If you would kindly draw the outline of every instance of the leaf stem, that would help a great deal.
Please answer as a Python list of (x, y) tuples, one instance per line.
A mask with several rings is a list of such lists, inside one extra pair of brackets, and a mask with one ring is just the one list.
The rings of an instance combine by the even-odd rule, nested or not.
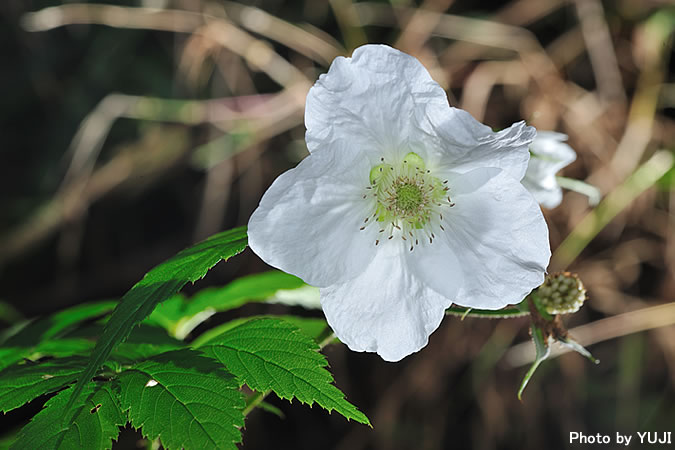
[(462, 320), (466, 317), (472, 317), (496, 319), (503, 318), (514, 318), (528, 316), (530, 311), (523, 311), (514, 307), (498, 310), (485, 310), (452, 306), (445, 311), (446, 315), (460, 316)]
[(256, 392), (250, 396), (247, 400), (247, 405), (242, 412), (245, 417), (260, 404), (261, 404), (266, 397), (272, 391), (270, 390), (262, 392)]

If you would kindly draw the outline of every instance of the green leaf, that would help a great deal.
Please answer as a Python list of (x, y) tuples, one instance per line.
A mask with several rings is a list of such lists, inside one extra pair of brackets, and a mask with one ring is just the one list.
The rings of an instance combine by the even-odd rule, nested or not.
[(188, 282), (194, 282), (203, 277), (218, 261), (228, 259), (244, 250), (247, 244), (246, 227), (241, 227), (214, 235), (206, 240), (180, 252), (176, 256), (154, 268), (123, 297), (114, 311), (94, 349), (90, 361), (80, 377), (73, 393), (75, 399), (82, 388), (94, 375), (96, 371), (106, 360), (114, 348), (128, 336), (134, 326), (150, 314), (158, 303), (174, 295)]
[(56, 339), (64, 335), (75, 328), (82, 322), (96, 317), (106, 313), (113, 309), (115, 302), (106, 301), (79, 305), (59, 312), (51, 316), (25, 322), (17, 326), (4, 336), (0, 350), (0, 370), (24, 358), (38, 358), (45, 355), (54, 356), (66, 356), (88, 350), (81, 341), (77, 347), (73, 342), (62, 342)]
[(5, 413), (21, 406), (39, 396), (56, 391), (73, 382), (86, 364), (86, 359), (74, 357), (47, 361), (43, 363), (28, 363), (13, 365), (0, 372), (0, 411)]
[(292, 275), (279, 271), (269, 271), (240, 278), (221, 288), (208, 288), (199, 292), (189, 300), (185, 311), (188, 315), (195, 314), (210, 308), (216, 311), (226, 311), (239, 307), (252, 300), (263, 301), (271, 297), (279, 290), (296, 289), (305, 285), (303, 281)]
[(150, 357), (167, 351), (180, 349), (185, 347), (185, 343), (169, 336), (165, 330), (161, 328), (145, 324), (141, 324), (132, 330), (126, 342), (119, 345), (112, 354), (115, 356), (116, 360), (125, 359), (130, 362), (146, 359)]
[(535, 345), (535, 349), (536, 353), (534, 362), (529, 369), (521, 383), (518, 393), (518, 399), (521, 400), (522, 394), (528, 383), (541, 363), (549, 357), (550, 353), (550, 340), (544, 337), (543, 331), (533, 323), (531, 325), (531, 332), (533, 341)]
[[(80, 448), (90, 450), (112, 448), (112, 442), (119, 435), (119, 427), (126, 423), (126, 418), (120, 409), (112, 382), (90, 382), (84, 386), (73, 402), (70, 411), (66, 412), (65, 407), (74, 390), (72, 387), (59, 393), (47, 402), (42, 411), (35, 416), (21, 431), (11, 449), (73, 449)], [(64, 413), (67, 415), (67, 426), (62, 426)]]
[(292, 290), (307, 286), (298, 277), (279, 271), (271, 271), (240, 278), (223, 287), (208, 288), (200, 291), (189, 300), (181, 296), (175, 296), (169, 299), (157, 308), (148, 319), (146, 323), (155, 323), (164, 327), (173, 335), (179, 339), (183, 339), (197, 326), (216, 312), (221, 312), (237, 308), (249, 302), (256, 301), (265, 301), (271, 298), (280, 291)]
[(59, 336), (72, 329), (81, 322), (100, 316), (107, 313), (113, 309), (116, 303), (111, 301), (83, 304), (60, 311), (50, 316), (39, 319), (30, 323), (4, 342), (3, 346), (31, 347), (38, 344), (43, 341)]
[[(304, 335), (311, 337), (318, 345), (326, 336), (327, 331), (332, 332), (324, 319), (314, 318), (308, 318), (289, 315), (280, 315), (276, 316), (270, 315), (260, 315), (235, 319), (213, 328), (209, 329), (192, 341), (191, 346), (197, 348), (207, 343), (211, 340), (231, 329), (237, 327), (250, 320), (263, 318), (278, 319), (282, 320), (298, 328)], [(339, 342), (336, 337), (336, 342)]]
[(296, 398), (301, 402), (311, 405), (316, 403), (330, 412), (334, 410), (348, 419), (370, 425), (368, 418), (344, 398), (344, 394), (332, 384), (333, 380), (332, 375), (326, 370), (327, 362), (322, 354), (318, 353), (319, 347), (310, 337), (304, 335), (294, 326), (278, 319), (265, 318), (248, 321), (214, 338), (199, 349), (206, 354), (222, 362), (230, 372), (237, 376), (242, 384), (247, 384), (251, 389), (261, 392), (272, 390), (280, 397), (290, 400)]
[(119, 379), (121, 387), (120, 399), (123, 410), (127, 410), (133, 427), (142, 428), (143, 435), (149, 439), (160, 438), (163, 446), (168, 449), (185, 447), (191, 449), (222, 448), (237, 449), (235, 443), (242, 441), (239, 429), (245, 424), (242, 411), (245, 406), (243, 397), (233, 376), (229, 374), (215, 361), (192, 350), (179, 350), (162, 354), (137, 364), (121, 373)]
[(61, 339), (55, 339), (42, 342), (28, 355), (25, 357), (32, 360), (36, 360), (47, 356), (56, 357), (63, 357), (79, 355), (86, 357), (95, 345), (95, 341), (86, 339), (68, 338)]

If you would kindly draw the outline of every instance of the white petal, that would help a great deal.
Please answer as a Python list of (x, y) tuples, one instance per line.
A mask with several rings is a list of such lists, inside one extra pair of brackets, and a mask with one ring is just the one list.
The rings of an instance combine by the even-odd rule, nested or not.
[(438, 168), (463, 173), (481, 167), (495, 167), (503, 170), (518, 180), (522, 179), (526, 171), (529, 158), (529, 147), (536, 134), (536, 130), (522, 122), (515, 123), (510, 127), (495, 133), (488, 127), (475, 120), (469, 113), (460, 109), (434, 107), (429, 109), (428, 113), (437, 137), (434, 144), (439, 150), (441, 158)]
[(377, 230), (373, 226), (359, 232), (365, 218), (373, 213), (373, 205), (362, 199), (368, 180), (369, 166), (360, 154), (317, 152), (306, 158), (295, 168), (280, 175), (264, 195), (259, 206), (250, 218), (248, 226), (249, 247), (268, 264), (299, 277), (309, 284), (320, 287), (346, 280), (361, 272), (373, 257)]
[[(405, 255), (414, 274), (429, 287), (438, 293), (451, 300), (455, 298), (464, 282), (464, 275), (460, 262), (446, 239), (439, 239), (437, 235), (432, 244), (428, 241), (424, 241), (415, 246), (413, 251), (408, 251)], [(439, 230), (435, 231), (439, 233), (443, 231)]]
[(565, 134), (547, 131), (539, 131), (530, 148), (533, 154), (527, 172), (527, 176), (533, 178), (535, 177), (542, 178), (547, 175), (553, 175), (576, 160), (576, 153), (569, 145), (564, 142), (567, 138)]
[(540, 205), (548, 209), (553, 209), (560, 205), (563, 195), (562, 190), (556, 181), (554, 176), (549, 176), (543, 179), (532, 179), (526, 174), (522, 181), (523, 186), (531, 193)]
[(533, 289), (542, 283), (550, 257), (548, 230), (539, 207), (530, 193), (519, 183), (503, 171), (484, 168), (475, 170), (450, 179), (450, 192), (455, 205), (444, 218), (445, 232), (441, 236), (453, 250), (463, 271), (464, 281), (455, 299), (455, 303), (469, 307), (489, 309), (496, 309), (519, 302)]
[[(425, 110), (432, 105), (448, 109), (447, 96), (442, 88), (432, 80), (428, 72), (417, 59), (385, 45), (365, 45), (356, 49), (351, 58), (337, 57), (327, 73), (322, 75), (308, 93), (305, 112), (306, 140), (310, 153), (320, 149), (331, 149), (337, 141), (347, 140), (351, 147), (370, 153), (375, 152), (377, 160), (383, 153), (401, 156), (410, 151), (410, 140), (419, 140), (424, 128), (429, 129)], [(424, 147), (420, 146), (416, 150), (424, 153)]]
[(562, 191), (555, 178), (556, 173), (576, 159), (576, 154), (572, 148), (564, 142), (568, 138), (564, 134), (548, 131), (539, 131), (536, 138), (531, 145), (532, 155), (525, 176), (522, 181), (524, 186), (533, 194), (538, 202), (543, 206), (550, 209), (557, 207), (562, 202)]
[(432, 290), (424, 283), (416, 278), (408, 260), (401, 254), (406, 250), (400, 245), (388, 245), (379, 250), (375, 257), (361, 275), (347, 282), (320, 289), (322, 306), (328, 322), (335, 332), (338, 338), (354, 351), (377, 352), (385, 361), (397, 361), (427, 345), (429, 335), (439, 326), (444, 316), (445, 309), (451, 305), (452, 301)]

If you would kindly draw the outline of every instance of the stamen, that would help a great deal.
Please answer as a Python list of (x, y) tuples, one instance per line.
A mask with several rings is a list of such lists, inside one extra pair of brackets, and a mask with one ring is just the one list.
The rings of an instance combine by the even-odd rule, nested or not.
[[(449, 195), (448, 180), (441, 180), (433, 176), (431, 169), (427, 169), (424, 161), (417, 153), (411, 152), (397, 161), (386, 161), (382, 156), (379, 164), (371, 168), (369, 177), (370, 185), (366, 187), (376, 200), (372, 215), (366, 218), (360, 230), (364, 230), (372, 223), (378, 223), (378, 233), (386, 233), (388, 241), (399, 235), (403, 241), (409, 241), (411, 251), (427, 238), (431, 245), (436, 238), (433, 227), (445, 231), (442, 224), (444, 220), (443, 209), (455, 205)], [(369, 193), (361, 198), (366, 199), (370, 197)], [(379, 245), (379, 237), (374, 244)]]

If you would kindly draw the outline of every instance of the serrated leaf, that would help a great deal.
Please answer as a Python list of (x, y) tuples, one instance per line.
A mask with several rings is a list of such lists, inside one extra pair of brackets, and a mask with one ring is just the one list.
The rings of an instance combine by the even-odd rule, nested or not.
[(17, 364), (9, 367), (0, 372), (0, 411), (5, 413), (21, 406), (39, 396), (56, 391), (73, 382), (86, 364), (86, 358), (79, 358), (75, 357), (52, 360), (41, 363), (31, 363)]
[(77, 396), (84, 383), (91, 379), (97, 370), (105, 361), (116, 346), (127, 338), (133, 327), (148, 316), (158, 303), (174, 295), (186, 284), (200, 279), (219, 261), (228, 259), (244, 250), (247, 244), (246, 227), (241, 227), (214, 235), (204, 241), (182, 251), (172, 258), (151, 270), (146, 276), (127, 292), (115, 309), (94, 349), (90, 361), (80, 377), (73, 393), (73, 399)]
[(251, 389), (261, 392), (272, 390), (280, 397), (290, 400), (296, 398), (301, 402), (311, 405), (315, 403), (329, 411), (334, 410), (346, 418), (370, 425), (368, 418), (344, 398), (344, 394), (332, 384), (334, 378), (326, 368), (328, 364), (324, 356), (318, 352), (319, 347), (313, 339), (301, 333), (295, 326), (278, 319), (264, 318), (249, 321), (229, 330), (206, 343), (200, 350), (224, 364), (230, 372), (237, 376), (242, 384), (247, 384)]
[[(215, 327), (207, 330), (192, 341), (191, 346), (197, 348), (208, 343), (211, 340), (227, 331), (239, 326), (244, 323), (254, 319), (268, 318), (273, 319), (280, 319), (298, 328), (302, 333), (311, 338), (318, 344), (330, 333), (332, 333), (325, 319), (301, 317), (290, 315), (260, 315), (234, 319)], [(336, 343), (340, 341), (335, 338)]]
[(179, 295), (173, 296), (153, 311), (145, 323), (154, 323), (164, 327), (173, 335), (182, 340), (197, 326), (216, 312), (222, 312), (237, 308), (249, 302), (257, 302), (269, 300), (281, 291), (294, 290), (306, 286), (303, 281), (292, 275), (278, 271), (270, 271), (240, 278), (222, 287), (215, 287), (203, 289), (189, 299)]
[(223, 448), (236, 449), (235, 443), (242, 441), (239, 429), (245, 424), (242, 412), (245, 402), (235, 379), (216, 362), (193, 350), (179, 350), (162, 354), (137, 364), (121, 373), (119, 378), (121, 389), (120, 400), (123, 410), (127, 410), (133, 427), (142, 428), (143, 435), (149, 439), (160, 438), (163, 446), (168, 449), (185, 447), (191, 449)]
[[(42, 450), (57, 449), (71, 449), (80, 448), (89, 450), (108, 449), (112, 447), (112, 441), (116, 439), (119, 433), (119, 427), (126, 423), (126, 419), (120, 408), (111, 382), (89, 382), (77, 396), (70, 411), (66, 413), (64, 409), (74, 389), (73, 387), (59, 393), (47, 402), (42, 411), (35, 416), (21, 431), (11, 448), (20, 450), (27, 449), (38, 449)], [(69, 425), (63, 426), (63, 414), (69, 414), (66, 421)]]

